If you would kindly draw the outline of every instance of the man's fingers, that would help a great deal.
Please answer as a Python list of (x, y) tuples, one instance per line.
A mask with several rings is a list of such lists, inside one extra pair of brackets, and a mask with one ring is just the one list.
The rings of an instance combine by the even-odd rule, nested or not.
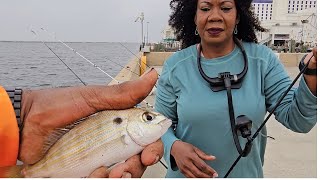
[(121, 164), (117, 165), (111, 170), (109, 174), (109, 178), (122, 178), (120, 177), (127, 178), (131, 177), (134, 178), (140, 178), (143, 174), (146, 168), (147, 167), (143, 166), (140, 160), (140, 155), (135, 155), (127, 160), (127, 161)]
[(109, 174), (109, 178), (121, 178), (125, 172), (127, 172), (129, 168), (127, 164), (123, 163), (119, 164), (115, 166), (111, 169)]
[(151, 144), (146, 147), (143, 151), (141, 155), (141, 160), (144, 166), (150, 166), (157, 163), (162, 157), (164, 152), (163, 151), (164, 148), (163, 145), (162, 141), (160, 139), (154, 143)]
[(105, 167), (101, 167), (97, 169), (88, 176), (88, 178), (104, 178), (108, 177), (109, 173), (109, 170)]

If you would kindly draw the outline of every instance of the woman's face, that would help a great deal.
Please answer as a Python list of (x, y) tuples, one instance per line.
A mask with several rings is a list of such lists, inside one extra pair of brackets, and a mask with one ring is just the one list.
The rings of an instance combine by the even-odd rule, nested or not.
[(217, 45), (223, 43), (228, 43), (232, 39), (235, 26), (237, 23), (237, 12), (235, 2), (234, 0), (198, 0), (197, 9), (195, 19), (195, 21), (201, 41), (204, 43), (214, 44)]

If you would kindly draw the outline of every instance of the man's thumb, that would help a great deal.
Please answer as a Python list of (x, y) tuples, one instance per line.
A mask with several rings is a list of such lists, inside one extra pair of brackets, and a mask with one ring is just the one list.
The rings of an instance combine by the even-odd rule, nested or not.
[(158, 78), (158, 74), (155, 69), (152, 68), (143, 75), (138, 79), (137, 80), (129, 81), (120, 84), (109, 86), (107, 86), (102, 92), (98, 93), (100, 97), (99, 98), (102, 102), (106, 102), (101, 106), (101, 110), (112, 109), (124, 109), (131, 108), (145, 99), (151, 91), (153, 87), (154, 87), (156, 83)]

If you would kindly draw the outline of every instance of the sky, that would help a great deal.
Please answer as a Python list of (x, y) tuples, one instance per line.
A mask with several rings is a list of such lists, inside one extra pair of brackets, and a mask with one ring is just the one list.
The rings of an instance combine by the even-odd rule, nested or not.
[[(143, 12), (145, 17), (144, 22), (144, 35), (147, 36), (147, 23), (148, 25), (148, 36), (149, 42), (159, 42), (162, 38), (162, 31), (167, 27), (169, 16), (171, 12), (169, 4), (171, 0), (0, 0), (0, 41), (54, 41), (54, 34), (57, 40), (79, 42), (142, 42), (141, 27), (141, 21), (135, 22), (136, 18)], [(31, 30), (35, 31), (37, 35), (31, 34)], [(47, 32), (40, 29), (45, 28)]]

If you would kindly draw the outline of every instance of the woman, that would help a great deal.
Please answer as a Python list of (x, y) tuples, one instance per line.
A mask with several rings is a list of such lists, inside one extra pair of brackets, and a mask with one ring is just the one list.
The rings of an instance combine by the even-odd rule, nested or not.
[[(263, 121), (267, 111), (271, 111), (280, 97), (289, 86), (291, 81), (277, 57), (271, 50), (264, 46), (258, 45), (255, 31), (266, 31), (260, 25), (250, 8), (252, 0), (172, 0), (170, 5), (173, 11), (169, 21), (185, 49), (174, 54), (164, 64), (163, 71), (158, 83), (156, 102), (156, 110), (176, 122), (176, 126), (170, 129), (162, 138), (165, 148), (165, 158), (169, 167), (166, 177), (172, 178), (179, 177), (211, 177), (224, 176), (242, 151), (247, 140), (239, 135), (240, 149), (236, 147), (237, 132), (231, 126), (232, 114), (239, 119), (245, 115), (252, 123), (251, 133), (255, 133)], [(278, 121), (288, 128), (295, 132), (306, 133), (310, 131), (316, 123), (316, 75), (312, 72), (311, 75), (304, 74), (297, 89), (292, 89), (273, 113)], [(254, 141), (250, 152), (247, 156), (242, 158), (230, 173), (229, 177), (263, 177), (263, 165), (266, 142), (266, 129), (264, 128)], [(211, 90), (212, 86), (206, 81), (200, 73), (200, 69), (209, 77), (221, 80), (223, 87)], [(308, 66), (309, 69), (316, 69), (316, 48), (313, 52), (314, 56)], [(243, 78), (239, 76), (229, 76), (225, 74), (218, 79), (218, 75), (223, 72), (229, 72), (233, 75), (244, 73)], [(232, 80), (231, 95), (227, 95), (226, 86)], [(307, 63), (312, 53), (305, 58), (303, 63)], [(240, 49), (242, 43), (245, 55)], [(243, 42), (236, 45), (237, 39)], [(227, 104), (232, 97), (232, 104)], [(248, 68), (246, 73), (246, 58)], [(198, 59), (201, 66), (198, 66)]]

